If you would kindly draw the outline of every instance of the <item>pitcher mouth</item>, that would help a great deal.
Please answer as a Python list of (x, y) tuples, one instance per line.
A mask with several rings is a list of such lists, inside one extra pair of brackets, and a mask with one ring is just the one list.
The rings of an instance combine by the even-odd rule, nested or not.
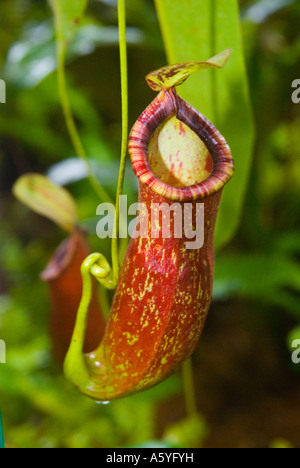
[[(178, 96), (175, 90), (172, 89), (168, 91), (162, 91), (143, 113), (134, 126), (129, 137), (129, 151), (131, 158), (133, 170), (140, 181), (152, 189), (155, 193), (169, 200), (183, 202), (201, 200), (208, 197), (221, 190), (231, 178), (234, 172), (234, 163), (230, 148), (226, 141), (219, 131), (200, 113)], [(184, 187), (175, 187), (164, 182), (154, 173), (149, 164), (149, 146), (151, 138), (154, 133), (162, 123), (166, 121), (171, 115), (175, 115), (177, 119), (186, 125), (202, 140), (210, 154), (213, 165), (212, 171), (206, 179), (198, 183)]]
[(75, 256), (77, 249), (82, 245), (84, 241), (85, 231), (78, 227), (72, 234), (59, 245), (54, 254), (52, 258), (45, 269), (40, 276), (43, 281), (48, 282), (57, 280), (61, 275), (63, 275), (70, 266)]

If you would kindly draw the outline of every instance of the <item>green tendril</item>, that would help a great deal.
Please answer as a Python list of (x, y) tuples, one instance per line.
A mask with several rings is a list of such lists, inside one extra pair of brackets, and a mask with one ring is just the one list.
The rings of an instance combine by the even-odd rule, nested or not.
[(126, 0), (119, 0), (118, 5), (119, 41), (120, 47), (120, 62), (121, 84), (122, 108), (122, 138), (121, 153), (119, 177), (118, 182), (116, 198), (116, 213), (114, 225), (114, 232), (112, 240), (112, 262), (115, 281), (117, 281), (119, 274), (119, 240), (120, 204), (120, 199), (123, 189), (126, 164), (128, 137), (128, 76), (127, 55), (126, 32)]
[(67, 378), (73, 383), (74, 373), (83, 381), (88, 381), (89, 379), (84, 356), (83, 351), (89, 308), (92, 298), (93, 287), (92, 276), (94, 276), (99, 283), (109, 289), (114, 289), (116, 285), (111, 267), (104, 256), (99, 253), (93, 253), (84, 260), (81, 267), (81, 272), (83, 284), (82, 296), (78, 311), (74, 330), (71, 342), (64, 364), (64, 371)]

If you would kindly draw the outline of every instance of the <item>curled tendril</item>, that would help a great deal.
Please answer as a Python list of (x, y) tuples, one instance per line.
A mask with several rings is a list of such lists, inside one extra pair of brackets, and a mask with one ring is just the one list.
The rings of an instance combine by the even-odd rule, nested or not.
[(70, 347), (65, 360), (64, 365), (65, 374), (71, 381), (75, 373), (80, 379), (87, 380), (89, 376), (86, 366), (86, 362), (84, 357), (82, 354), (88, 315), (89, 307), (92, 297), (92, 276), (94, 276), (99, 283), (109, 289), (115, 289), (116, 285), (111, 267), (105, 257), (99, 253), (93, 253), (85, 259), (81, 266), (81, 272), (83, 283), (83, 287), (82, 296), (78, 311), (75, 327), (72, 338)]
[(94, 276), (96, 280), (108, 289), (113, 290), (115, 289), (116, 285), (113, 274), (112, 269), (107, 260), (102, 254), (98, 253), (93, 253), (85, 259), (82, 265), (81, 270), (82, 275), (84, 280), (89, 273)]

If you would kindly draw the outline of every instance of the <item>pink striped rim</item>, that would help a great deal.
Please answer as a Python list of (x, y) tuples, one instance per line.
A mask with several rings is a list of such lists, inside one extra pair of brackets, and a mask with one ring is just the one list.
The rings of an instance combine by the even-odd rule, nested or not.
[[(224, 138), (216, 128), (201, 114), (178, 96), (174, 89), (167, 91), (162, 91), (152, 103), (147, 108), (138, 119), (131, 132), (129, 139), (129, 151), (134, 172), (140, 181), (151, 188), (155, 192), (165, 198), (170, 200), (183, 202), (195, 200), (200, 200), (208, 197), (222, 189), (227, 182), (231, 179), (234, 171), (234, 163), (230, 149)], [(211, 155), (213, 162), (213, 168), (212, 172), (208, 178), (200, 183), (187, 187), (179, 188), (168, 185), (159, 180), (156, 175), (152, 172), (148, 162), (148, 148), (151, 137), (156, 129), (172, 114), (176, 114), (177, 118), (193, 130), (206, 145)]]

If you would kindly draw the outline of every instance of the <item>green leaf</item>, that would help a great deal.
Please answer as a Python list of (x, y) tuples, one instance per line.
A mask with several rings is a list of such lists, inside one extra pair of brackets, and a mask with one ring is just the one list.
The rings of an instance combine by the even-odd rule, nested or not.
[(64, 43), (65, 47), (67, 47), (73, 38), (79, 25), (84, 13), (88, 3), (88, 0), (49, 0), (55, 16), (56, 22), (56, 26), (59, 31), (61, 41)]
[(204, 62), (184, 62), (184, 63), (167, 66), (148, 74), (146, 78), (148, 84), (153, 90), (158, 91), (178, 86), (185, 82), (192, 73), (206, 69), (219, 69), (224, 67), (228, 61), (232, 53), (231, 49), (227, 49), (208, 60)]
[(282, 307), (285, 310), (289, 310), (298, 320), (300, 316), (300, 306), (298, 297), (300, 290), (300, 268), (296, 261), (290, 258), (277, 253), (259, 252), (260, 253), (242, 254), (220, 255), (217, 262), (215, 273), (214, 296), (215, 299), (223, 300), (231, 297), (235, 297), (253, 300), (257, 300), (266, 304)]
[(195, 415), (188, 417), (171, 426), (167, 427), (163, 439), (168, 445), (175, 447), (182, 447), (186, 448), (199, 447), (202, 443), (208, 433), (207, 425), (203, 418), (199, 414), (195, 414)]
[(17, 199), (37, 213), (42, 215), (53, 221), (67, 231), (72, 231), (77, 223), (77, 214), (75, 202), (70, 194), (64, 189), (54, 184), (47, 178), (38, 174), (27, 174), (18, 179), (13, 188), (13, 192)]
[[(49, 20), (37, 23), (30, 24), (26, 23), (23, 28), (18, 41), (13, 43), (8, 53), (3, 73), (4, 77), (11, 85), (18, 86), (18, 88), (33, 88), (38, 85), (47, 77), (57, 69), (55, 38), (53, 22)], [(93, 53), (97, 47), (118, 46), (118, 41), (119, 35), (117, 27), (94, 24), (82, 24), (78, 29), (77, 33), (69, 46), (67, 55), (68, 63), (78, 57), (87, 55)], [(127, 33), (127, 43), (137, 45), (143, 44), (144, 38), (142, 31), (136, 28), (128, 28)]]
[(239, 224), (250, 169), (254, 138), (254, 129), (248, 91), (248, 86), (240, 30), (239, 12), (237, 0), (191, 0), (187, 2), (180, 0), (155, 0), (165, 44), (169, 63), (177, 63), (189, 61), (201, 60), (214, 55), (220, 50), (232, 48), (232, 56), (227, 66), (222, 70), (210, 70), (193, 76), (178, 89), (182, 97), (204, 114), (220, 131), (231, 146), (236, 166), (236, 171), (232, 180), (224, 190), (216, 232), (216, 247), (220, 248), (231, 240)]

